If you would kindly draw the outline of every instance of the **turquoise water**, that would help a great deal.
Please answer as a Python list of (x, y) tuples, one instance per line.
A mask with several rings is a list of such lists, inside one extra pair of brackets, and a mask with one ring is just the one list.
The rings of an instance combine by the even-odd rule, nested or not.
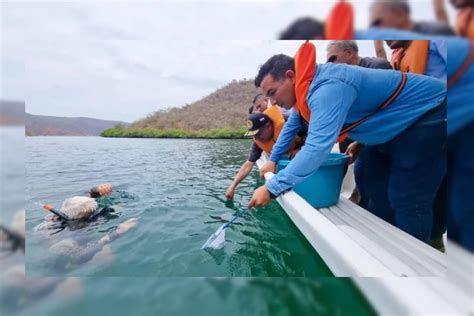
[[(227, 236), (228, 242), (220, 256), (197, 250), (207, 238), (221, 223), (207, 223), (209, 214), (231, 213), (247, 200), (255, 185), (255, 175), (246, 181), (237, 193), (234, 205), (226, 204), (222, 196), (237, 166), (243, 160), (249, 144), (245, 141), (134, 140), (90, 138), (26, 138), (27, 150), (27, 276), (10, 273), (14, 268), (23, 266), (26, 257), (20, 252), (1, 258), (3, 281), (6, 276), (10, 281), (1, 283), (0, 292), (1, 313), (7, 315), (66, 315), (100, 314), (129, 315), (155, 314), (167, 315), (374, 315), (373, 311), (350, 279), (327, 277), (330, 273), (320, 259), (277, 205), (249, 214)], [(74, 230), (67, 228), (56, 233), (32, 230), (46, 214), (34, 204), (37, 199), (59, 205), (64, 198), (84, 191), (97, 182), (112, 181), (120, 193), (116, 197), (118, 214)], [(93, 267), (88, 263), (71, 270), (52, 270), (56, 258), (48, 253), (48, 246), (61, 239), (94, 240), (129, 217), (138, 217), (139, 225), (112, 243), (113, 262), (101, 267)], [(215, 274), (225, 276), (235, 275), (309, 275), (313, 278), (210, 278), (150, 277), (166, 275)], [(25, 170), (10, 159), (2, 164), (1, 181), (8, 175), (19, 179)], [(42, 274), (54, 275), (59, 273), (73, 275), (94, 275), (87, 278), (37, 277)], [(2, 211), (2, 222), (13, 217), (14, 212), (10, 208)], [(2, 186), (2, 206), (7, 205), (9, 191)], [(22, 153), (8, 156), (13, 159), (22, 158)], [(181, 186), (170, 179), (179, 179)]]
[[(27, 248), (27, 268), (30, 275), (156, 276), (242, 276), (270, 276), (303, 277), (331, 276), (330, 272), (321, 259), (276, 202), (266, 208), (249, 212), (226, 231), (226, 246), (222, 250), (207, 252), (199, 248), (222, 223), (214, 220), (210, 216), (230, 216), (249, 200), (256, 185), (256, 172), (239, 186), (233, 203), (225, 202), (224, 192), (247, 154), (250, 143), (245, 140), (124, 139), (114, 139), (94, 137), (28, 137), (27, 142)], [(64, 199), (76, 195), (81, 195), (91, 187), (102, 182), (112, 182), (116, 191), (113, 196), (117, 215), (104, 217), (86, 226), (52, 230), (35, 231), (34, 227), (42, 222), (46, 213), (34, 202), (50, 203), (59, 208)], [(110, 244), (113, 254), (113, 261), (107, 265), (85, 264), (74, 267), (66, 267), (65, 259), (48, 251), (51, 246), (64, 239), (75, 239), (81, 244), (97, 240), (125, 220), (138, 217), (138, 225), (123, 236)]]
[[(51, 295), (31, 301), (20, 310), (26, 315), (65, 315), (212, 315), (296, 315), (375, 315), (374, 311), (370, 308), (348, 279), (332, 278), (309, 279), (303, 278), (213, 278), (207, 279), (185, 278), (120, 278), (83, 278), (78, 281), (79, 292), (73, 297), (54, 299), (58, 296)], [(12, 312), (11, 301), (2, 307), (6, 315), (20, 315)]]

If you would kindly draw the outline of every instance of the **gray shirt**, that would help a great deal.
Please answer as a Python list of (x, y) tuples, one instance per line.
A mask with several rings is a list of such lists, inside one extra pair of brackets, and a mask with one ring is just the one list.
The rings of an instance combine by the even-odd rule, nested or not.
[(386, 60), (382, 58), (370, 57), (363, 57), (358, 65), (365, 68), (382, 69), (392, 69), (391, 64)]
[(454, 31), (453, 30), (449, 24), (437, 22), (417, 22), (414, 27), (412, 31), (423, 34), (436, 35), (451, 35), (451, 36), (455, 35)]
[(247, 160), (254, 163), (260, 158), (263, 151), (257, 146), (255, 142), (253, 142), (251, 146), (251, 147)]

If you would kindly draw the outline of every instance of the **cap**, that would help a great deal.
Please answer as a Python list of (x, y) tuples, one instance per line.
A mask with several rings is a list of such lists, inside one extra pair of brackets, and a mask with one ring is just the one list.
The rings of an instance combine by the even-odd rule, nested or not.
[(244, 136), (252, 136), (256, 135), (259, 131), (266, 123), (270, 122), (270, 118), (265, 114), (261, 113), (254, 113), (249, 116), (247, 122), (246, 121), (248, 131), (246, 132)]

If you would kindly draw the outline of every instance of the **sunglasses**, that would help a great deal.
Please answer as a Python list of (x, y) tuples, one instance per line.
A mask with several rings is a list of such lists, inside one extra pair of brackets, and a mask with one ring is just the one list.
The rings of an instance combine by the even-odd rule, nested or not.
[(378, 27), (382, 25), (383, 23), (383, 19), (381, 18), (377, 19), (375, 19), (371, 24), (370, 26), (373, 27)]
[(327, 59), (326, 63), (333, 63), (337, 60), (337, 56), (336, 55), (332, 55)]

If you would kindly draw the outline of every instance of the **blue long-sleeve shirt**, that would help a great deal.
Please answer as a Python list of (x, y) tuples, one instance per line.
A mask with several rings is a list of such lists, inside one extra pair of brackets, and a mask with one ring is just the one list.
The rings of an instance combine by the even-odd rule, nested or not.
[[(340, 64), (317, 65), (316, 73), (308, 92), (307, 100), (311, 113), (306, 143), (289, 165), (265, 184), (274, 195), (278, 195), (294, 186), (316, 171), (329, 154), (344, 124), (350, 124), (375, 112), (380, 105), (397, 89), (401, 80), (401, 73), (397, 71), (372, 69)], [(350, 138), (369, 145), (382, 144), (394, 138), (426, 112), (440, 104), (446, 96), (445, 84), (440, 80), (420, 75), (408, 74), (407, 83), (402, 92), (391, 105), (371, 117), (348, 134)], [(293, 110), (273, 148), (270, 160), (276, 162), (285, 151), (302, 123), (298, 113)]]
[[(474, 88), (474, 64), (473, 62), (464, 74), (455, 84), (448, 88), (448, 105), (447, 109), (448, 123), (447, 131), (449, 135), (455, 134), (474, 121), (474, 98), (473, 94)], [(469, 43), (465, 41), (463, 42), (457, 42), (456, 49), (451, 52), (451, 48), (449, 48), (448, 55), (449, 59), (456, 59), (456, 62), (464, 61), (469, 52)], [(453, 74), (456, 68), (450, 66), (448, 61), (448, 77)], [(452, 57), (451, 55), (456, 55)]]
[(447, 81), (447, 44), (445, 40), (431, 40), (430, 42), (427, 61), (426, 69), (424, 74), (441, 80), (446, 83)]
[[(373, 28), (355, 32), (356, 39), (372, 39), (413, 40), (421, 40), (425, 39), (434, 40), (445, 40), (447, 47), (447, 76), (449, 80), (464, 62), (469, 53), (470, 48), (470, 44), (469, 40), (459, 37), (447, 36), (435, 36), (391, 29)], [(447, 133), (451, 135), (459, 131), (468, 124), (474, 121), (474, 99), (472, 91), (474, 91), (474, 63), (471, 63), (467, 70), (459, 80), (452, 86), (448, 90), (447, 98), (448, 102), (447, 110), (448, 122)]]

